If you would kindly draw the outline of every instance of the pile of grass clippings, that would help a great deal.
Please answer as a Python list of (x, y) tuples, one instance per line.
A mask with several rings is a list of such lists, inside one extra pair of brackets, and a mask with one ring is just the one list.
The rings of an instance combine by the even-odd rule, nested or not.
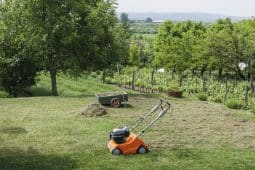
[(92, 117), (102, 116), (107, 114), (107, 112), (106, 108), (101, 105), (97, 103), (91, 103), (80, 109), (80, 114), (85, 116)]

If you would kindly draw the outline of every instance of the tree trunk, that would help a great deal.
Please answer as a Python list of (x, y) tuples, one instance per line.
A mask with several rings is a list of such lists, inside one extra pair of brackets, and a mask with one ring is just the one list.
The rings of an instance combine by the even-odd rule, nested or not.
[(154, 75), (155, 71), (154, 70), (154, 66), (153, 69), (151, 73), (151, 84), (153, 87), (154, 83)]
[(219, 68), (218, 73), (218, 78), (220, 79), (222, 77), (222, 73), (223, 69), (221, 68)]
[(19, 90), (15, 89), (13, 91), (13, 97), (16, 98), (18, 97), (18, 91)]
[(235, 65), (236, 69), (236, 74), (239, 75), (237, 76), (243, 80), (245, 80), (245, 76), (243, 75), (241, 70), (237, 64)]
[(102, 82), (104, 85), (105, 81), (106, 75), (106, 70), (103, 70), (102, 77)]
[(209, 77), (213, 76), (212, 75), (212, 70), (210, 68), (209, 73)]
[(202, 77), (203, 79), (204, 75), (205, 70), (206, 71), (204, 67), (200, 70), (200, 77)]
[(209, 64), (205, 64), (200, 71), (200, 76), (203, 77), (204, 77), (204, 74), (207, 68), (207, 65)]
[(176, 79), (175, 78), (175, 70), (176, 72), (175, 65), (172, 70), (172, 80)]
[(50, 70), (51, 84), (52, 97), (53, 96), (58, 96), (57, 85), (57, 70), (53, 68), (53, 69)]
[(54, 56), (50, 56), (49, 59), (49, 69), (51, 80), (51, 90), (52, 96), (58, 96), (57, 87), (57, 63), (55, 59), (54, 60)]

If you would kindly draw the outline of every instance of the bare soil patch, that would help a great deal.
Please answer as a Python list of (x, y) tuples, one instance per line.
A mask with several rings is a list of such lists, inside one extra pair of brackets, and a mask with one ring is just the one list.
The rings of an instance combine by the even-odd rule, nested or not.
[[(229, 146), (233, 146), (238, 148), (255, 149), (255, 122), (247, 120), (244, 120), (236, 115), (238, 111), (229, 109), (222, 105), (209, 102), (191, 101), (184, 99), (169, 99), (173, 107), (173, 111), (167, 114), (154, 126), (143, 135), (142, 137), (146, 143), (150, 145), (152, 149), (176, 148), (183, 147), (194, 147), (219, 148)], [(144, 113), (150, 110), (155, 103), (157, 103), (157, 99), (136, 96), (130, 98), (129, 104), (133, 106), (132, 110), (124, 109), (118, 112), (118, 116), (111, 114), (112, 117), (130, 120), (128, 124), (131, 124)], [(253, 114), (243, 110), (241, 114)]]

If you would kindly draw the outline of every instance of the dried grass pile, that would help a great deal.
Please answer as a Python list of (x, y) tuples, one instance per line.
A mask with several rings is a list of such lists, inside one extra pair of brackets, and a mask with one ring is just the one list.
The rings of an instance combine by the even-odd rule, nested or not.
[(80, 114), (85, 116), (92, 117), (102, 116), (107, 114), (107, 112), (106, 108), (101, 105), (97, 103), (91, 103), (80, 109)]

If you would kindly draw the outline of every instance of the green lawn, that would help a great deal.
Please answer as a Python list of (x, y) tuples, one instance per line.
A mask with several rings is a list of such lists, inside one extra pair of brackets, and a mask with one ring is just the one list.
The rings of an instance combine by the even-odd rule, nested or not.
[[(93, 94), (96, 92), (123, 90), (114, 86), (102, 85), (99, 80), (90, 77), (88, 80), (83, 79), (75, 80), (62, 76), (58, 81), (61, 97), (46, 97), (15, 98), (0, 98), (0, 169), (64, 169), (68, 170), (73, 169), (190, 169), (255, 169), (255, 122), (251, 113), (243, 111), (233, 111), (221, 105), (205, 102), (194, 101), (187, 99), (168, 99), (172, 103), (174, 109), (172, 113), (168, 114), (155, 126), (142, 137), (145, 142), (149, 144), (151, 152), (145, 155), (114, 156), (110, 154), (106, 147), (107, 142), (110, 130), (119, 125), (125, 124), (129, 125), (140, 115), (151, 108), (151, 107), (158, 99), (155, 97), (135, 93), (131, 94), (129, 104), (119, 109), (107, 108), (108, 114), (102, 117), (84, 117), (79, 114), (79, 110), (87, 104), (95, 101)], [(30, 89), (33, 94), (40, 93), (45, 96), (48, 90), (49, 80), (47, 76), (42, 76), (41, 80), (37, 86)]]

